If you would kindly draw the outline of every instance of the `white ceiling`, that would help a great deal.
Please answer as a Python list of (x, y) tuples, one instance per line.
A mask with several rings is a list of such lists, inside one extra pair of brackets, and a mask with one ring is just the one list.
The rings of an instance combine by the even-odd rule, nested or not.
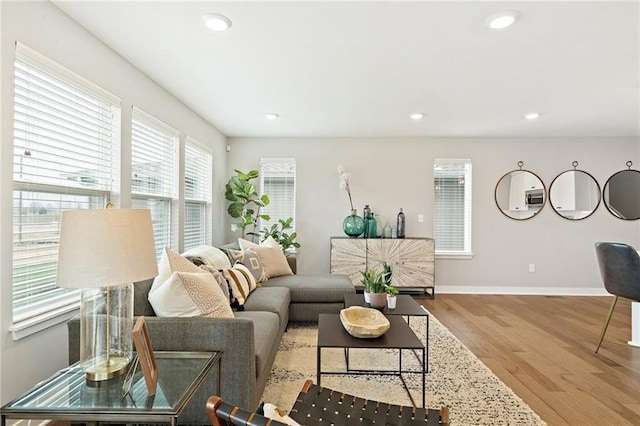
[[(639, 6), (636, 1), (622, 2), (521, 2), (447, 1), (379, 2), (303, 1), (213, 2), (53, 1), (59, 8), (228, 136), (388, 137), (444, 136), (449, 137), (528, 137), (639, 136)], [(485, 24), (486, 17), (505, 10), (518, 10), (521, 18), (506, 30), (490, 30)], [(224, 14), (234, 22), (230, 31), (213, 33), (202, 24), (201, 15), (212, 12)], [(532, 110), (540, 113), (542, 118), (530, 122), (521, 117)], [(410, 112), (423, 112), (426, 118), (416, 122), (409, 119)], [(266, 112), (277, 112), (281, 119), (272, 121), (263, 118)]]

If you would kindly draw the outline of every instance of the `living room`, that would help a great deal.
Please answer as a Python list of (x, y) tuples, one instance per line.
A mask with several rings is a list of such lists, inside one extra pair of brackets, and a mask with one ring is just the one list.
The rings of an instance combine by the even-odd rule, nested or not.
[[(578, 221), (566, 221), (546, 206), (534, 219), (523, 221), (508, 220), (496, 207), (493, 191), (499, 179), (523, 160), (525, 168), (538, 174), (548, 189), (554, 177), (578, 161), (580, 168), (592, 174), (602, 188), (611, 175), (625, 168), (627, 160), (639, 165), (637, 81), (638, 41), (637, 5), (630, 2), (617, 2), (616, 19), (628, 15), (634, 24), (625, 23), (622, 28), (635, 31), (635, 37), (625, 43), (621, 61), (633, 69), (619, 69), (610, 75), (590, 75), (598, 85), (617, 80), (632, 94), (622, 98), (624, 109), (610, 99), (603, 107), (604, 114), (632, 118), (630, 127), (597, 129), (594, 115), (584, 120), (558, 120), (545, 131), (529, 130), (528, 136), (496, 135), (500, 132), (469, 132), (455, 136), (426, 136), (415, 130), (416, 124), (407, 119), (407, 134), (386, 134), (373, 131), (361, 136), (315, 134), (287, 136), (281, 124), (287, 118), (281, 110), (281, 120), (260, 125), (271, 126), (261, 134), (230, 132), (231, 137), (193, 111), (177, 92), (173, 94), (143, 73), (50, 2), (2, 2), (0, 9), (2, 24), (2, 130), (0, 236), (2, 251), (0, 258), (0, 321), (4, 333), (0, 354), (0, 401), (5, 403), (67, 364), (66, 328), (61, 323), (19, 340), (12, 339), (12, 251), (13, 219), (11, 202), (13, 142), (13, 94), (15, 45), (17, 41), (121, 98), (122, 147), (125, 153), (129, 143), (130, 123), (133, 105), (210, 147), (213, 158), (213, 203), (212, 244), (217, 245), (231, 241), (238, 236), (230, 232), (223, 186), (235, 169), (246, 170), (258, 168), (260, 158), (296, 158), (296, 227), (302, 247), (297, 254), (299, 272), (324, 273), (329, 271), (329, 237), (342, 235), (342, 221), (350, 209), (346, 192), (338, 186), (337, 165), (343, 165), (350, 174), (355, 207), (360, 211), (368, 203), (382, 220), (394, 221), (400, 207), (407, 213), (407, 237), (433, 237), (433, 167), (435, 159), (472, 159), (473, 171), (472, 254), (461, 258), (436, 258), (436, 293), (572, 295), (605, 295), (594, 252), (594, 241), (619, 241), (640, 247), (640, 229), (635, 221), (618, 220), (601, 204), (591, 217)], [(120, 207), (127, 207), (131, 200), (127, 153), (123, 154)], [(544, 110), (540, 122), (528, 122), (519, 117), (527, 111), (514, 111), (513, 135), (525, 127), (544, 125)], [(543, 63), (537, 70), (550, 78), (563, 69)], [(425, 111), (427, 115), (446, 114), (450, 100), (442, 99), (439, 104), (441, 111)], [(467, 102), (481, 111), (484, 101), (474, 97), (454, 102)], [(463, 80), (474, 64), (469, 60), (467, 68), (450, 77)], [(524, 90), (545, 96), (544, 89), (522, 83)], [(295, 113), (299, 115), (312, 115), (303, 102)], [(575, 50), (589, 52), (590, 41), (575, 46)], [(215, 94), (203, 94), (211, 104), (216, 102)], [(587, 102), (577, 92), (574, 103)]]

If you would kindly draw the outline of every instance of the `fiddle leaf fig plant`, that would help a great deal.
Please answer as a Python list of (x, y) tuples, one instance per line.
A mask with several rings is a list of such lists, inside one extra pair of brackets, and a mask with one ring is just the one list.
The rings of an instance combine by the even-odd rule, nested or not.
[[(241, 231), (241, 237), (245, 238), (250, 235), (252, 239), (258, 235), (255, 231), (259, 219), (267, 220), (271, 219), (269, 215), (260, 215), (260, 209), (268, 205), (269, 201), (268, 196), (264, 194), (260, 196), (257, 192), (255, 187), (251, 181), (258, 177), (259, 173), (256, 169), (245, 173), (236, 169), (236, 175), (232, 176), (227, 183), (225, 189), (225, 198), (230, 202), (227, 211), (231, 217), (239, 220), (231, 225), (231, 230), (234, 232)], [(246, 232), (248, 227), (252, 227), (251, 232)]]
[(290, 217), (286, 219), (279, 219), (277, 224), (273, 224), (270, 228), (263, 227), (261, 241), (265, 240), (270, 236), (276, 241), (277, 241), (285, 253), (293, 248), (299, 248), (300, 244), (296, 242), (297, 234), (296, 232), (289, 234), (284, 231), (292, 228), (293, 217)]

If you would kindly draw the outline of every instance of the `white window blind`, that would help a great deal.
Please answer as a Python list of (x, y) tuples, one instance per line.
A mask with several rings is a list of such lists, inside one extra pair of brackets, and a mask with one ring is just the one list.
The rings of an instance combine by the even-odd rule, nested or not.
[(132, 208), (147, 208), (151, 210), (157, 258), (159, 259), (165, 247), (176, 249), (175, 228), (175, 200), (177, 196), (177, 152), (179, 140), (179, 132), (157, 119), (135, 107), (132, 114), (132, 177), (131, 181), (132, 197)]
[(77, 306), (79, 298), (79, 290), (56, 287), (55, 283), (59, 236), (59, 219), (62, 210), (104, 208), (112, 189), (112, 166), (114, 149), (119, 142), (120, 102), (116, 97), (25, 46), (17, 42), (14, 75), (13, 224), (13, 320), (15, 325), (57, 312)]
[(471, 251), (472, 165), (470, 159), (436, 159), (434, 165), (434, 189), (435, 201), (434, 224), (434, 235), (436, 247), (436, 254), (461, 255), (471, 255)]
[(211, 185), (212, 179), (212, 155), (203, 149), (191, 139), (187, 137), (185, 148), (185, 205), (184, 228), (184, 250), (210, 243), (210, 218), (212, 191)]
[(296, 188), (296, 162), (295, 158), (261, 158), (260, 163), (260, 186), (262, 190), (262, 194), (266, 194), (269, 198), (270, 202), (268, 206), (260, 212), (271, 216), (269, 221), (260, 220), (259, 228), (260, 232), (264, 228), (270, 228), (273, 224), (277, 224), (279, 219), (286, 219), (290, 217), (294, 219), (292, 223), (293, 228), (285, 232), (290, 233), (295, 231)]

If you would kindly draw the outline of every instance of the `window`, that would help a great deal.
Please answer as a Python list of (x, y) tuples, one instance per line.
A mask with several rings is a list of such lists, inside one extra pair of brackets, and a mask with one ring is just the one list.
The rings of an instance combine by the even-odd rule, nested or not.
[(212, 155), (199, 147), (193, 140), (187, 137), (185, 149), (185, 189), (184, 250), (206, 244), (210, 244), (210, 218), (212, 191)]
[(436, 159), (434, 165), (434, 189), (435, 201), (434, 224), (434, 233), (436, 248), (436, 255), (471, 256), (471, 232), (472, 166), (470, 159)]
[(59, 233), (59, 218), (62, 210), (104, 208), (112, 190), (114, 151), (119, 143), (120, 101), (115, 97), (43, 56), (18, 43), (16, 49), (14, 80), (13, 228), (13, 325), (14, 339), (31, 333), (20, 334), (32, 324), (45, 322), (77, 309), (79, 298), (79, 290), (56, 287), (56, 277)]
[(290, 233), (295, 231), (296, 183), (296, 163), (294, 158), (262, 158), (260, 161), (260, 184), (262, 189), (262, 193), (267, 195), (270, 200), (269, 205), (260, 212), (271, 216), (269, 221), (260, 220), (259, 229), (268, 228), (273, 224), (277, 224), (279, 219), (286, 219), (290, 217), (294, 219), (292, 223), (293, 228), (286, 233)]
[(132, 207), (150, 209), (152, 218), (156, 248), (156, 255), (159, 260), (165, 247), (177, 249), (176, 232), (177, 227), (175, 211), (177, 191), (177, 152), (179, 140), (178, 132), (157, 119), (134, 107), (132, 118), (132, 177), (131, 181), (132, 197)]

